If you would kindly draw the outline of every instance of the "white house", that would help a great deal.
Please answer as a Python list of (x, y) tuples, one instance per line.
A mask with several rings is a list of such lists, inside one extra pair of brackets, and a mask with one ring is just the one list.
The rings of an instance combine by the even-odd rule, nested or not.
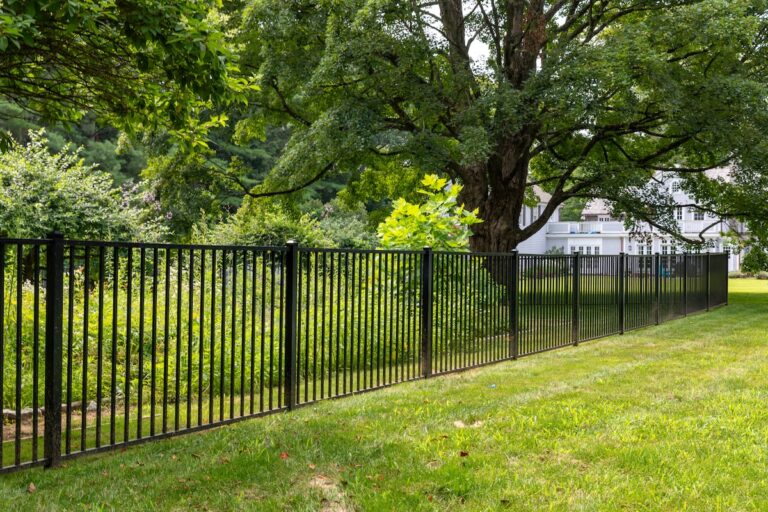
[[(586, 255), (616, 255), (622, 252), (637, 255), (660, 253), (669, 254), (683, 252), (682, 244), (649, 225), (640, 226), (635, 232), (630, 232), (625, 226), (623, 220), (614, 216), (609, 203), (598, 198), (589, 202), (584, 209), (579, 222), (560, 222), (560, 208), (541, 230), (517, 247), (520, 252), (538, 254), (558, 250), (568, 253), (577, 251)], [(699, 234), (710, 243), (702, 252), (715, 252), (730, 251), (729, 271), (740, 270), (742, 255), (738, 249), (729, 246), (723, 234), (732, 229), (743, 232), (744, 226), (735, 222), (717, 218), (695, 207), (678, 207), (675, 212), (675, 219), (679, 224), (681, 232), (689, 238), (698, 238)], [(679, 177), (667, 175), (661, 178), (678, 204), (688, 205), (695, 202), (681, 189)], [(541, 202), (535, 207), (525, 207), (520, 224), (526, 226), (540, 215), (551, 196), (543, 191), (535, 190)], [(711, 177), (727, 179), (728, 169), (717, 169), (709, 172)]]

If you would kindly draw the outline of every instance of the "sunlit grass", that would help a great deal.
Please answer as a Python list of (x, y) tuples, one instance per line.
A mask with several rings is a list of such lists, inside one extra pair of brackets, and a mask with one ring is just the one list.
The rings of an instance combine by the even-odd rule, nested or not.
[[(416, 382), (201, 433), (67, 462), (65, 468), (48, 471), (37, 469), (0, 476), (3, 509), (31, 509), (292, 510), (760, 510), (768, 501), (768, 393), (768, 281), (732, 280), (730, 306), (655, 327), (464, 373)], [(34, 494), (27, 491), (30, 482), (37, 486)]]

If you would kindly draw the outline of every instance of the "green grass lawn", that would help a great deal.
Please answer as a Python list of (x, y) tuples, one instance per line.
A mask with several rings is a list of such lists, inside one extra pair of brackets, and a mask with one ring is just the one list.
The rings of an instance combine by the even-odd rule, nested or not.
[(731, 281), (731, 306), (627, 334), (464, 373), (407, 384), (200, 433), (70, 461), (58, 470), (35, 469), (0, 476), (2, 509), (317, 510), (761, 510), (768, 506), (768, 281), (736, 280)]

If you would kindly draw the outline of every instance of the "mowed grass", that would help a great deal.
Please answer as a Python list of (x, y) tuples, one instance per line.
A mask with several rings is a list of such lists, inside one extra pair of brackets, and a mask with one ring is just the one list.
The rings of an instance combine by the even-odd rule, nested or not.
[(655, 327), (464, 373), (407, 384), (208, 431), (66, 462), (65, 468), (49, 470), (34, 469), (0, 476), (2, 509), (59, 510), (397, 510), (768, 510), (768, 281), (733, 280), (730, 306)]

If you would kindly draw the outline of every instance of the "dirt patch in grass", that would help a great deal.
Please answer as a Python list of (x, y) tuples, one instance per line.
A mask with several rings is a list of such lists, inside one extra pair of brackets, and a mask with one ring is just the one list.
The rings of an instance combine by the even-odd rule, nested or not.
[(319, 492), (322, 496), (322, 512), (351, 512), (353, 509), (345, 503), (347, 501), (344, 493), (335, 480), (327, 476), (320, 474), (313, 476), (309, 483), (309, 487)]

